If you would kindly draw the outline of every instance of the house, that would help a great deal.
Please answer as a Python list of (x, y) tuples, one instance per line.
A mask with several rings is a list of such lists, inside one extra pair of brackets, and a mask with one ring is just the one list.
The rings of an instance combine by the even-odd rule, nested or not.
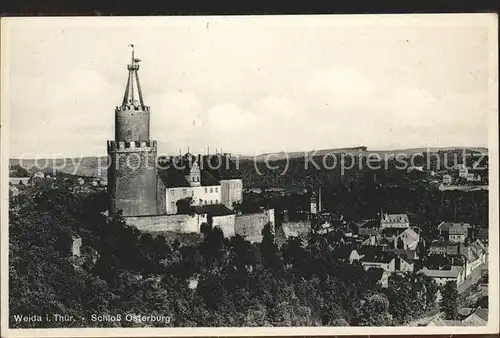
[(488, 240), (489, 230), (486, 228), (478, 227), (474, 227), (474, 228), (471, 232), (471, 239), (474, 240), (478, 239), (479, 240), (483, 243), (487, 245), (488, 244)]
[(367, 254), (360, 258), (361, 264), (365, 270), (372, 268), (380, 268), (386, 271), (391, 273), (395, 271), (395, 267), (396, 261), (395, 256), (389, 253), (384, 253), (382, 252), (378, 254), (377, 253)]
[(407, 172), (409, 173), (415, 171), (420, 172), (424, 172), (424, 167), (422, 166), (410, 166), (407, 168)]
[(466, 259), (466, 276), (468, 276), (476, 269), (486, 262), (486, 258), (487, 250), (479, 240), (470, 244), (464, 251), (464, 255)]
[(318, 224), (315, 228), (315, 232), (322, 235), (327, 234), (335, 230), (335, 228), (330, 222), (326, 221), (325, 221), (320, 224)]
[(462, 323), (466, 326), (486, 326), (488, 323), (488, 309), (480, 308), (480, 307), (475, 310), (468, 316), (464, 319), (463, 318)]
[(349, 256), (349, 263), (352, 264), (353, 264), (354, 261), (359, 261), (363, 256), (358, 253), (358, 251), (354, 249), (355, 250), (352, 250)]
[(467, 178), (467, 177), (469, 173), (469, 172), (468, 168), (464, 165), (459, 168), (459, 177), (463, 178)]
[(362, 227), (364, 228), (359, 228), (358, 232), (358, 236), (364, 238), (368, 237), (377, 236), (379, 233), (379, 229), (375, 228), (366, 228)]
[(452, 176), (450, 175), (443, 175), (443, 178), (442, 183), (445, 185), (450, 185), (452, 182)]
[(370, 236), (370, 237), (364, 240), (361, 244), (361, 246), (375, 246), (377, 243), (377, 236)]
[(414, 270), (414, 264), (413, 260), (409, 259), (404, 255), (401, 255), (396, 257), (395, 264), (395, 271), (398, 272), (413, 272)]
[(409, 228), (409, 219), (407, 214), (388, 214), (386, 213), (382, 215), (380, 222), (380, 227), (381, 229), (390, 228)]
[(424, 258), (424, 262), (423, 263), (425, 267), (431, 270), (437, 270), (448, 269), (453, 265), (452, 262), (452, 257), (451, 257), (444, 255), (431, 255)]
[(458, 288), (461, 285), (465, 279), (465, 272), (463, 267), (457, 266), (451, 266), (451, 269), (435, 270), (430, 270), (425, 267), (421, 270), (423, 274), (433, 279), (437, 284), (441, 286), (446, 284), (447, 282), (451, 281), (455, 283)]
[(464, 243), (468, 235), (469, 229), (471, 224), (465, 223), (441, 222), (438, 226), (437, 230), (438, 230), (439, 234), (449, 241), (452, 242)]
[(433, 317), (425, 326), (433, 327), (436, 326), (448, 327), (455, 326), (463, 326), (463, 325), (462, 321), (456, 320), (446, 320), (441, 317), (441, 313)]
[(481, 176), (477, 174), (472, 173), (468, 173), (466, 177), (467, 182), (480, 182), (481, 180)]
[(420, 239), (420, 235), (416, 231), (411, 228), (408, 228), (394, 238), (394, 247), (400, 249), (410, 250), (414, 250), (416, 249)]
[(460, 249), (461, 243), (452, 243), (440, 241), (433, 241), (429, 246), (428, 251), (429, 255), (437, 255), (458, 256), (460, 253)]

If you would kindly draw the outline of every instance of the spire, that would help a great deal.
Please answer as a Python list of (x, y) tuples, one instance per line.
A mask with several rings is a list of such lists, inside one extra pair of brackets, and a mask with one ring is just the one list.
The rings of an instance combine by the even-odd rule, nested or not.
[(139, 79), (138, 73), (139, 67), (139, 63), (141, 60), (135, 57), (135, 52), (133, 44), (129, 45), (132, 49), (131, 58), (131, 63), (126, 66), (129, 72), (128, 77), (127, 83), (123, 100), (122, 106), (128, 106), (132, 105), (138, 107), (144, 107), (144, 104)]

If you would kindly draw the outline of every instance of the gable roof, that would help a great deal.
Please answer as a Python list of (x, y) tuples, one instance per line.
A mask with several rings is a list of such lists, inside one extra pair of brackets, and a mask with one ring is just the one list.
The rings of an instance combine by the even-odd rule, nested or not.
[(468, 326), (483, 326), (487, 325), (488, 321), (488, 309), (478, 308), (477, 309), (464, 319), (462, 322)]
[(413, 263), (413, 262), (417, 257), (417, 250), (413, 249), (414, 250), (400, 249), (394, 248), (392, 249), (387, 249), (388, 252), (391, 252), (403, 259), (409, 263)]
[(203, 169), (207, 170), (212, 176), (218, 180), (237, 179), (241, 179), (242, 175), (237, 166), (233, 160), (230, 155), (223, 154), (213, 154), (211, 155), (204, 155), (201, 157), (202, 165)]
[(384, 214), (381, 220), (381, 222), (386, 223), (394, 223), (409, 222), (409, 219), (407, 214), (386, 214), (388, 213)]
[[(166, 188), (191, 187), (190, 183), (187, 180), (184, 175), (184, 169), (178, 169), (171, 167), (170, 168), (158, 170), (158, 176), (164, 184)], [(201, 170), (200, 175), (200, 181), (201, 186), (217, 186), (221, 183), (215, 178), (206, 170)]]
[(424, 267), (421, 271), (426, 275), (430, 277), (437, 278), (457, 278), (459, 275), (463, 270), (463, 268), (459, 266), (452, 266), (451, 269), (447, 270), (430, 270)]
[(201, 170), (201, 186), (215, 186), (220, 185), (220, 182), (209, 172), (205, 170)]
[(374, 236), (378, 234), (379, 232), (379, 230), (374, 228), (359, 228), (358, 236)]
[(409, 228), (405, 230), (400, 234), (397, 237), (401, 238), (405, 243), (405, 244), (409, 245), (419, 241), (420, 237), (420, 235), (411, 228)]
[(442, 231), (446, 231), (450, 233), (451, 234), (465, 234), (468, 232), (468, 228), (470, 228), (470, 224), (466, 223), (462, 223), (444, 222), (440, 222), (442, 223), (438, 225), (438, 230)]
[(234, 212), (222, 204), (213, 204), (211, 205), (206, 205), (194, 206), (195, 213), (200, 214), (206, 214), (210, 216), (224, 216), (234, 214)]
[(174, 168), (166, 168), (168, 169), (164, 169), (158, 170), (158, 175), (159, 177), (162, 181), (166, 188), (191, 187), (189, 183), (186, 179), (181, 171)]

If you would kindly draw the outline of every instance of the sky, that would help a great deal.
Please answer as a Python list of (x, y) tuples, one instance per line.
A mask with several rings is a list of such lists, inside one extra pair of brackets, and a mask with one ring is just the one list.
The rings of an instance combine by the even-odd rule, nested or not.
[(491, 63), (492, 39), (497, 39), (496, 23), (491, 15), (467, 16), (452, 15), (360, 16), (325, 16), (90, 18), (9, 18), (2, 28), (7, 28), (2, 44), (6, 46), (9, 130), (9, 150), (11, 158), (43, 153), (60, 157), (106, 155), (106, 141), (114, 138), (114, 108), (121, 104), (127, 77), (126, 65), (130, 59), (130, 44), (134, 43), (136, 56), (141, 59), (139, 74), (145, 104), (151, 107), (151, 139), (158, 140), (159, 154), (176, 154), (188, 151), (202, 153), (218, 149), (235, 154), (251, 155), (268, 152), (293, 151), (362, 146), (379, 150), (423, 147), (488, 146), (488, 118), (498, 113), (492, 95), (492, 83), (497, 83), (498, 63)]

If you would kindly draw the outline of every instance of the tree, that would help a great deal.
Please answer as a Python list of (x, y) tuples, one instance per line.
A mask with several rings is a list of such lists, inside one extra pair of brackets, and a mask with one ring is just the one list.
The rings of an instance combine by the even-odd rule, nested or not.
[(15, 177), (29, 177), (29, 173), (27, 169), (18, 164), (10, 167), (10, 175), (8, 176)]
[(188, 197), (181, 199), (176, 202), (177, 210), (177, 214), (188, 214), (192, 215), (194, 212), (193, 201), (192, 197)]
[(440, 307), (441, 311), (445, 313), (445, 319), (450, 320), (454, 320), (458, 318), (458, 314), (457, 310), (458, 306), (457, 297), (458, 299), (458, 293), (456, 285), (453, 281), (448, 281), (444, 286), (442, 292), (442, 298), (440, 303)]
[(358, 314), (355, 323), (360, 326), (392, 326), (394, 323), (392, 316), (388, 311), (389, 307), (389, 302), (385, 296), (385, 295), (378, 293), (373, 293), (367, 295), (364, 299), (360, 301), (360, 306), (358, 309)]

